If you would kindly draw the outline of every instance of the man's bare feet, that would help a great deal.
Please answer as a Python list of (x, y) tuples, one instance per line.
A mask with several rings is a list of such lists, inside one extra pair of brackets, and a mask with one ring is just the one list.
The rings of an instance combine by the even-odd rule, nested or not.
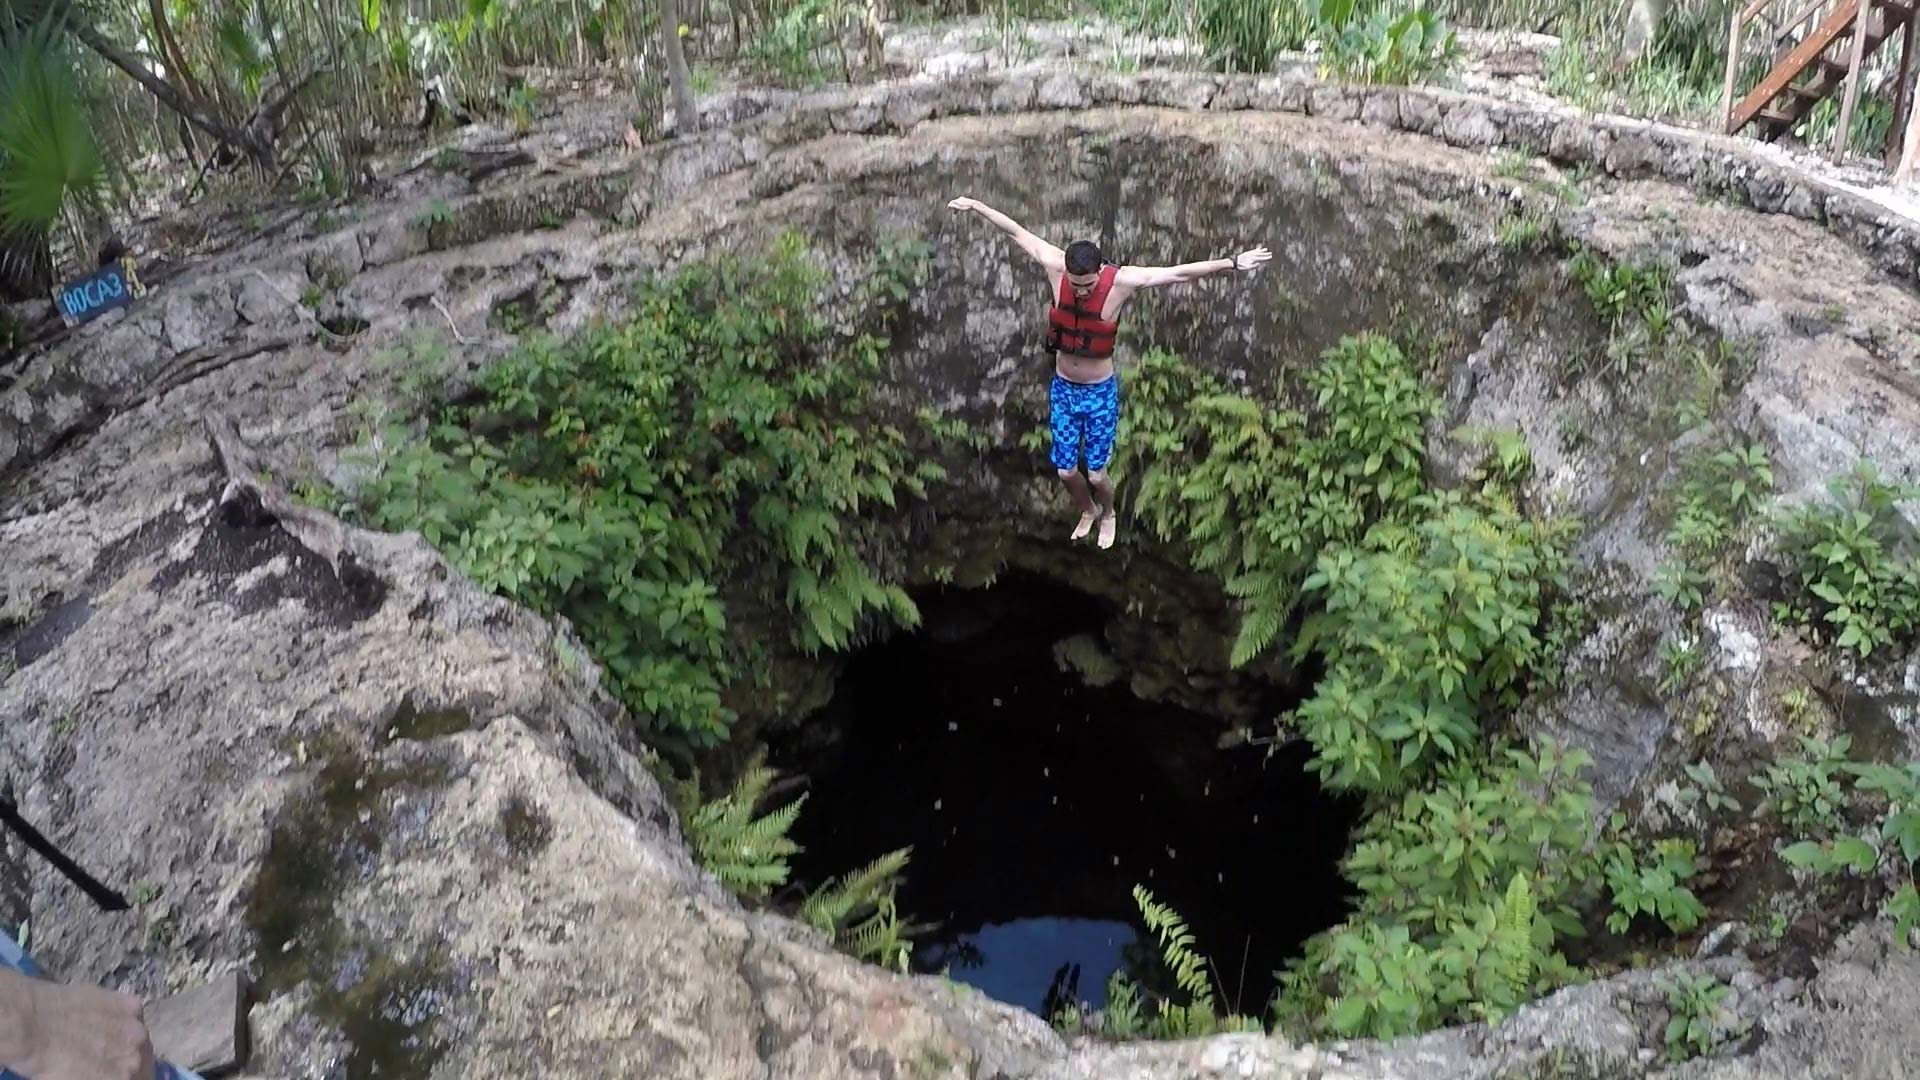
[(1115, 540), (1117, 525), (1117, 515), (1112, 511), (1108, 511), (1101, 516), (1098, 541), (1098, 545), (1102, 550), (1111, 548)]
[(1098, 509), (1081, 515), (1070, 537), (1070, 541), (1078, 541), (1086, 537), (1100, 516)]

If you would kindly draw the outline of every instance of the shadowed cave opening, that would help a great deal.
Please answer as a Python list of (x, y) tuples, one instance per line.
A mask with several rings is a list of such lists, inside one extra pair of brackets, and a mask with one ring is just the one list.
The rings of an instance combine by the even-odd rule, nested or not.
[[(1261, 1016), (1279, 970), (1308, 937), (1342, 919), (1350, 890), (1338, 873), (1359, 803), (1325, 793), (1305, 767), (1307, 747), (1223, 746), (1224, 721), (1133, 695), (1124, 673), (1097, 686), (1064, 659), (1066, 641), (1100, 632), (1116, 613), (1106, 601), (1032, 573), (1008, 573), (989, 589), (932, 588), (915, 595), (924, 617), (921, 631), (896, 635), (851, 657), (830, 702), (803, 727), (814, 746), (775, 745), (776, 762), (808, 777), (810, 797), (792, 836), (805, 848), (795, 861), (795, 881), (808, 888), (904, 845), (914, 849), (898, 899), (903, 916), (926, 928), (914, 938), (913, 969), (939, 974), (1045, 1016), (1064, 999), (1102, 1006), (1110, 973), (1120, 969), (1155, 991), (1172, 988), (1131, 896), (1136, 883), (1184, 916), (1216, 973), (1222, 1005)], [(1300, 688), (1273, 687), (1263, 715), (1276, 717), (1299, 702)]]

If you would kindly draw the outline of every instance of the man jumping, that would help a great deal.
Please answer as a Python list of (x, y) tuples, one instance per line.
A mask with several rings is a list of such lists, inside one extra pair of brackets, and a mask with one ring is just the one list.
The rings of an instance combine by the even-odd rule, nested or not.
[[(1119, 380), (1113, 360), (1118, 313), (1137, 290), (1189, 282), (1220, 273), (1255, 270), (1272, 256), (1263, 245), (1235, 256), (1168, 267), (1115, 266), (1106, 262), (1097, 244), (1076, 239), (1063, 250), (1043, 240), (998, 211), (974, 199), (961, 196), (947, 205), (956, 212), (975, 212), (1014, 238), (1015, 243), (1047, 271), (1052, 299), (1046, 345), (1055, 355), (1055, 373), (1049, 389), (1051, 461), (1081, 513), (1070, 539), (1078, 542), (1099, 524), (1098, 547), (1111, 548), (1117, 527), (1112, 486), (1107, 474), (1120, 414)], [(1080, 473), (1083, 442), (1086, 475)]]

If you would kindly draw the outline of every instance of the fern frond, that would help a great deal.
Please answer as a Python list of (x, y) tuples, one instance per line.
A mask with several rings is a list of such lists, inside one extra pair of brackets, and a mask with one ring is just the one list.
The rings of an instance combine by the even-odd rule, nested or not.
[(1284, 625), (1287, 609), (1256, 601), (1246, 609), (1231, 652), (1230, 665), (1235, 668), (1244, 666), (1266, 650)]
[(1537, 951), (1534, 942), (1534, 925), (1538, 910), (1525, 874), (1515, 873), (1509, 886), (1492, 946), (1498, 960), (1502, 982), (1512, 988), (1512, 1001), (1516, 1003), (1524, 997), (1534, 978)]
[(903, 973), (907, 971), (912, 946), (903, 936), (893, 896), (890, 892), (881, 897), (875, 914), (846, 934), (843, 945), (848, 952), (857, 958)]
[[(765, 765), (763, 755), (755, 755), (727, 795), (699, 804), (682, 817), (690, 843), (699, 861), (729, 889), (742, 897), (755, 898), (786, 882), (789, 871), (786, 859), (801, 849), (788, 837), (807, 795), (758, 818), (754, 813), (777, 774)], [(697, 784), (689, 797), (697, 799)]]
[(1139, 1034), (1141, 1030), (1140, 1003), (1137, 989), (1122, 971), (1116, 971), (1110, 976), (1107, 988), (1107, 1003), (1101, 1014), (1103, 1021), (1103, 1034), (1114, 1039), (1129, 1039)]
[(807, 897), (801, 908), (802, 921), (829, 932), (838, 930), (857, 914), (871, 908), (877, 908), (882, 900), (892, 895), (900, 883), (900, 876), (909, 861), (911, 848), (901, 848), (883, 855), (866, 866), (841, 878), (830, 880)]
[(1173, 909), (1156, 903), (1150, 892), (1140, 885), (1135, 885), (1133, 895), (1149, 931), (1159, 937), (1165, 961), (1174, 974), (1178, 986), (1189, 994), (1194, 1008), (1211, 1014), (1213, 1006), (1212, 990), (1205, 959), (1191, 949), (1195, 940), (1184, 921)]

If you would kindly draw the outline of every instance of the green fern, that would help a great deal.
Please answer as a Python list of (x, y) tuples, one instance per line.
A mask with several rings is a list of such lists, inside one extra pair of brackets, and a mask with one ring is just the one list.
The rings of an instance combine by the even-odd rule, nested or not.
[(1156, 903), (1150, 892), (1137, 884), (1133, 890), (1133, 895), (1150, 932), (1158, 936), (1166, 963), (1175, 976), (1176, 984), (1190, 996), (1193, 1008), (1211, 1014), (1213, 1010), (1213, 995), (1205, 959), (1192, 949), (1195, 940), (1184, 921), (1173, 909)]
[(800, 910), (801, 920), (834, 936), (836, 944), (854, 957), (905, 973), (912, 946), (897, 913), (895, 896), (912, 849), (904, 848), (889, 852), (856, 871), (825, 883), (806, 898)]
[(1100, 1014), (1102, 1018), (1102, 1033), (1111, 1039), (1126, 1039), (1135, 1037), (1142, 1032), (1141, 1006), (1138, 989), (1121, 971), (1115, 971), (1109, 978), (1107, 989), (1107, 1004)]
[(902, 848), (888, 853), (855, 872), (827, 882), (808, 896), (801, 908), (801, 920), (824, 931), (834, 932), (846, 926), (855, 916), (877, 908), (881, 899), (893, 893), (900, 883), (900, 875), (908, 864), (911, 848)]
[[(764, 765), (763, 755), (756, 755), (728, 795), (696, 805), (684, 818), (686, 832), (698, 860), (738, 897), (757, 900), (787, 881), (789, 873), (787, 858), (801, 850), (788, 836), (805, 801), (805, 795), (765, 815), (755, 817), (755, 811), (778, 773)], [(685, 785), (681, 785), (680, 798), (686, 799)]]
[(1481, 1000), (1489, 1005), (1487, 1011), (1491, 1019), (1496, 1019), (1515, 1008), (1526, 999), (1534, 977), (1537, 951), (1534, 939), (1534, 927), (1537, 911), (1527, 875), (1516, 873), (1511, 880), (1487, 950), (1482, 961)]
[(1243, 666), (1265, 651), (1283, 628), (1289, 609), (1273, 606), (1266, 595), (1249, 601), (1231, 653), (1230, 665), (1237, 668)]
[(843, 935), (842, 947), (854, 957), (906, 974), (912, 948), (899, 919), (894, 895), (891, 891), (880, 897), (873, 915)]

